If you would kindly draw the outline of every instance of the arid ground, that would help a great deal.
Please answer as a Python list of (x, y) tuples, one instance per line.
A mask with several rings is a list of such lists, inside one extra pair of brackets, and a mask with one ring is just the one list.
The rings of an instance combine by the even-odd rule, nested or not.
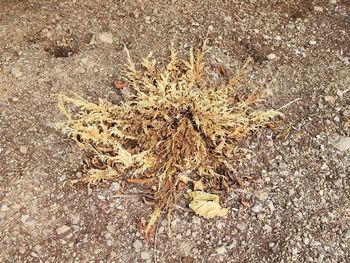
[[(174, 0), (155, 1), (89, 0), (0, 0), (0, 262), (282, 262), (350, 262), (350, 164), (349, 147), (350, 123), (350, 0), (200, 0), (196, 1)], [(115, 102), (121, 101), (121, 94), (112, 84), (119, 79), (125, 63), (123, 47), (127, 46), (136, 64), (151, 52), (163, 62), (167, 59), (172, 39), (181, 54), (185, 55), (191, 46), (197, 46), (205, 39), (207, 31), (211, 53), (206, 57), (209, 75), (218, 82), (223, 74), (234, 74), (249, 57), (255, 60), (238, 86), (267, 94), (266, 106), (281, 110), (286, 115), (283, 132), (266, 131), (247, 140), (247, 148), (254, 152), (237, 170), (237, 175), (245, 184), (245, 188), (222, 193), (222, 202), (230, 211), (227, 219), (202, 219), (188, 209), (188, 199), (180, 200), (179, 209), (174, 212), (172, 237), (167, 237), (167, 221), (164, 217), (159, 224), (155, 238), (145, 241), (139, 229), (140, 222), (147, 220), (151, 210), (138, 196), (118, 198), (112, 196), (124, 186), (117, 182), (89, 188), (83, 185), (73, 188), (63, 184), (67, 180), (82, 176), (82, 153), (72, 141), (53, 128), (53, 124), (64, 119), (58, 109), (55, 94), (62, 93), (94, 101), (100, 98)]]

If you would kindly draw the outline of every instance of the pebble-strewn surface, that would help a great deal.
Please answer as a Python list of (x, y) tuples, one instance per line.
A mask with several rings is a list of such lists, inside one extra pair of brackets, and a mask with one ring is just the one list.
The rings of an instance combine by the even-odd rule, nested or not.
[[(0, 6), (0, 262), (263, 262), (350, 262), (350, 256), (350, 138), (350, 5), (348, 0), (273, 0), (227, 1), (211, 0), (183, 1), (179, 0), (165, 1), (26, 0), (1, 0)], [(63, 92), (69, 95), (75, 94), (92, 101), (102, 98), (116, 103), (122, 95), (113, 88), (113, 82), (119, 80), (125, 59), (123, 47), (127, 45), (136, 63), (153, 51), (156, 57), (165, 60), (172, 39), (182, 54), (204, 39), (207, 33), (212, 50), (207, 59), (208, 63), (207, 72), (213, 80), (219, 82), (221, 77), (215, 69), (222, 68), (231, 75), (250, 57), (255, 61), (239, 86), (267, 93), (268, 105), (285, 112), (285, 132), (277, 136), (273, 131), (267, 131), (247, 142), (247, 147), (254, 152), (243, 165), (237, 168), (237, 174), (246, 184), (245, 189), (235, 189), (222, 195), (223, 206), (230, 208), (229, 218), (207, 220), (195, 216), (187, 207), (188, 201), (183, 197), (173, 217), (173, 238), (167, 238), (167, 222), (164, 218), (159, 224), (156, 239), (146, 242), (136, 226), (145, 220), (151, 211), (138, 197), (118, 198), (112, 197), (122, 186), (117, 182), (93, 188), (81, 186), (74, 189), (63, 185), (65, 180), (82, 176), (82, 160), (80, 151), (72, 142), (52, 128), (52, 124), (63, 119), (57, 108), (55, 94)]]

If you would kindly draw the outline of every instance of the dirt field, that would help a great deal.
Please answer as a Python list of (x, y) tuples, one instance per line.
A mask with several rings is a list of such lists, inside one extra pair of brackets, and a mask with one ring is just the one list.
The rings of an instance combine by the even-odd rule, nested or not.
[[(0, 262), (264, 262), (350, 262), (350, 168), (349, 143), (345, 138), (350, 137), (350, 0), (269, 0), (221, 1), (217, 0), (179, 1), (65, 0), (0, 0)], [(128, 47), (136, 63), (153, 50), (155, 57), (165, 60), (169, 54), (169, 44), (173, 38), (179, 51), (185, 54), (192, 45), (198, 45), (205, 37), (209, 29), (209, 45), (213, 48), (207, 60), (211, 68), (221, 67), (230, 73), (235, 72), (250, 56), (255, 62), (239, 86), (267, 93), (269, 107), (279, 108), (290, 102), (296, 101), (280, 110), (286, 114), (286, 125), (290, 131), (277, 138), (271, 130), (254, 139), (247, 145), (255, 154), (237, 170), (247, 188), (233, 190), (223, 195), (223, 205), (230, 209), (229, 218), (210, 220), (197, 217), (189, 208), (186, 199), (179, 201), (182, 208), (174, 213), (174, 237), (167, 238), (167, 223), (164, 218), (159, 224), (156, 239), (145, 242), (137, 226), (151, 213), (151, 208), (143, 204), (139, 197), (114, 198), (113, 194), (121, 187), (117, 182), (90, 189), (82, 185), (75, 189), (62, 185), (65, 180), (81, 176), (82, 156), (75, 144), (54, 129), (51, 124), (63, 120), (54, 95), (61, 92), (71, 95), (77, 94), (92, 101), (102, 98), (113, 102), (121, 100), (112, 83), (119, 79), (125, 61), (124, 44)], [(335, 136), (342, 136), (337, 149), (332, 143)]]

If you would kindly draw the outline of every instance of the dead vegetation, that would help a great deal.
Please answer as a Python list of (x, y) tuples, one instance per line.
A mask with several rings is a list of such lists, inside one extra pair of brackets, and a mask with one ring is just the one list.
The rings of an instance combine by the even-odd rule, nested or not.
[[(145, 233), (150, 233), (163, 211), (171, 212), (176, 204), (179, 191), (188, 186), (199, 192), (211, 188), (216, 181), (226, 182), (235, 170), (235, 164), (244, 159), (248, 150), (240, 147), (240, 142), (256, 131), (274, 122), (282, 116), (280, 112), (272, 110), (261, 111), (255, 106), (263, 100), (259, 94), (241, 95), (236, 89), (236, 85), (243, 73), (245, 67), (235, 76), (225, 83), (215, 84), (204, 74), (204, 56), (209, 50), (205, 44), (196, 52), (190, 51), (188, 59), (180, 59), (174, 48), (171, 49), (170, 62), (161, 68), (151, 56), (143, 60), (142, 69), (138, 70), (127, 49), (127, 69), (124, 73), (124, 83), (118, 84), (117, 88), (131, 89), (131, 98), (116, 105), (100, 100), (98, 104), (59, 95), (59, 107), (66, 117), (67, 121), (58, 125), (61, 130), (76, 142), (86, 152), (86, 173), (84, 178), (70, 181), (73, 184), (80, 181), (93, 185), (103, 181), (120, 179), (140, 183), (152, 192), (154, 211), (148, 222)], [(218, 199), (212, 197), (199, 200), (217, 201), (214, 207), (220, 211), (218, 215), (224, 215), (225, 211), (218, 205)], [(214, 211), (209, 211), (211, 218)]]

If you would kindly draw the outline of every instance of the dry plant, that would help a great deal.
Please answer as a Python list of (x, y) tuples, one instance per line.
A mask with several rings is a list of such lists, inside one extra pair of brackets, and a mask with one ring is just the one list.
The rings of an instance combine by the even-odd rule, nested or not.
[(224, 83), (214, 84), (204, 73), (204, 56), (209, 50), (205, 44), (196, 53), (191, 49), (188, 59), (181, 59), (172, 45), (170, 62), (159, 69), (156, 61), (149, 56), (142, 63), (142, 69), (138, 70), (131, 58), (127, 49), (127, 69), (124, 73), (124, 81), (132, 93), (132, 98), (116, 105), (102, 100), (98, 103), (94, 103), (59, 95), (59, 107), (68, 120), (58, 125), (62, 131), (75, 141), (86, 153), (87, 167), (85, 177), (70, 182), (73, 184), (79, 181), (94, 185), (102, 181), (113, 180), (129, 180), (153, 187), (154, 211), (147, 224), (146, 233), (150, 233), (163, 211), (172, 211), (176, 204), (179, 191), (179, 185), (194, 182), (198, 185), (201, 180), (208, 182), (207, 186), (210, 190), (211, 182), (229, 179), (228, 174), (234, 172), (236, 162), (242, 160), (248, 151), (239, 145), (248, 136), (282, 117), (280, 112), (272, 110), (262, 111), (254, 107), (263, 100), (259, 94), (239, 95), (235, 86), (243, 74), (245, 66), (235, 77)]

